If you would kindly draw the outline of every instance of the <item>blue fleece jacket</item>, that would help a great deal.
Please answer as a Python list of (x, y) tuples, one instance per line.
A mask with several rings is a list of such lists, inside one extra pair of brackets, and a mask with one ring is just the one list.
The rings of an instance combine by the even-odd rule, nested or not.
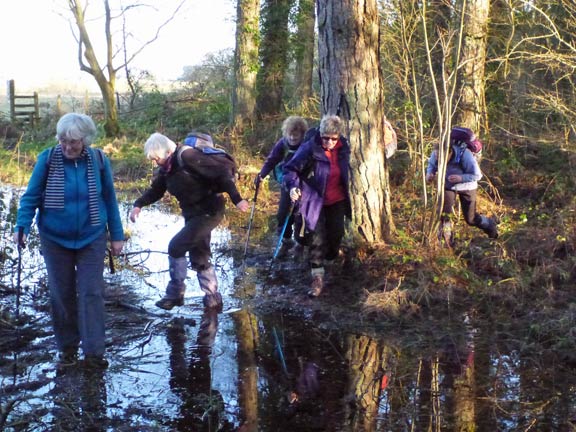
[[(453, 146), (452, 156), (447, 164), (445, 182), (445, 190), (461, 191), (474, 190), (478, 187), (478, 180), (482, 179), (482, 174), (478, 162), (475, 157), (469, 149)], [(434, 150), (429, 159), (426, 171), (426, 174), (436, 174), (438, 170), (438, 158), (437, 151)], [(462, 182), (458, 183), (453, 183), (449, 182), (448, 177), (454, 174), (462, 176)]]
[(39, 155), (37, 161), (25, 192), (21, 198), (16, 223), (15, 232), (22, 226), (24, 234), (28, 235), (35, 215), (40, 234), (64, 247), (71, 249), (79, 249), (85, 247), (101, 235), (107, 228), (110, 234), (110, 240), (115, 241), (124, 240), (124, 234), (114, 187), (112, 173), (109, 160), (105, 156), (103, 171), (99, 167), (98, 156), (91, 148), (97, 187), (101, 225), (92, 226), (90, 222), (88, 201), (87, 159), (83, 158), (76, 160), (64, 159), (65, 192), (64, 201), (64, 209), (44, 209), (42, 205), (49, 165), (46, 163), (51, 149), (47, 149)]

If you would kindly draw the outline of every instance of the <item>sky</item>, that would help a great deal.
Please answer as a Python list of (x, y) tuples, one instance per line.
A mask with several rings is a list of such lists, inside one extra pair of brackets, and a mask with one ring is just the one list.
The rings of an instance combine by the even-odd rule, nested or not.
[[(2, 19), (0, 26), (0, 51), (3, 57), (0, 68), (0, 80), (5, 84), (0, 87), (0, 94), (5, 94), (7, 80), (14, 79), (17, 93), (28, 91), (39, 91), (53, 84), (64, 84), (71, 92), (80, 89), (96, 90), (94, 79), (85, 72), (80, 72), (77, 56), (77, 45), (70, 27), (71, 13), (66, 8), (67, 0), (0, 0), (0, 15)], [(235, 22), (236, 9), (234, 0), (186, 0), (185, 5), (176, 18), (161, 31), (159, 38), (137, 56), (131, 67), (151, 71), (160, 82), (174, 80), (181, 76), (184, 66), (199, 64), (207, 54), (234, 47)], [(126, 26), (133, 35), (134, 46), (139, 46), (150, 37), (175, 8), (179, 0), (141, 0), (140, 5), (149, 4), (154, 6), (140, 8), (127, 15)], [(93, 44), (99, 44), (98, 40), (103, 40), (103, 24), (93, 19)], [(86, 19), (101, 14), (99, 0), (91, 0)], [(104, 50), (96, 48), (100, 63), (104, 65)], [(118, 4), (121, 0), (110, 0), (111, 5)]]

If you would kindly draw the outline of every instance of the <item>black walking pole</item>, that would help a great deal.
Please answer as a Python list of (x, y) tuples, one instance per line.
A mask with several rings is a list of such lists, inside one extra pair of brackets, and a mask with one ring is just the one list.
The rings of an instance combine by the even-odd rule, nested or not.
[(17, 282), (16, 305), (16, 320), (18, 323), (19, 319), (20, 300), (21, 292), (21, 283), (22, 261), (22, 249), (25, 247), (23, 239), (23, 227), (19, 227), (18, 232), (18, 236), (17, 247), (18, 251), (17, 274)]
[(256, 185), (251, 212), (249, 222), (245, 244), (243, 256), (243, 263), (245, 259), (247, 252), (252, 225), (254, 216), (257, 198), (261, 180), (260, 180), (256, 182)]

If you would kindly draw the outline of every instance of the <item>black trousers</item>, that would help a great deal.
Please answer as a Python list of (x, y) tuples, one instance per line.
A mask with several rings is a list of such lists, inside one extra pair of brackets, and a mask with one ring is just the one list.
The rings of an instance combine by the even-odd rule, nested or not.
[(477, 191), (475, 188), (474, 190), (460, 191), (444, 190), (444, 203), (441, 218), (442, 223), (450, 220), (450, 216), (456, 202), (456, 197), (458, 197), (460, 201), (465, 222), (469, 225), (479, 227), (482, 220), (481, 216), (476, 211), (476, 199)]
[(341, 201), (332, 205), (323, 207), (315, 230), (311, 233), (310, 250), (310, 266), (313, 268), (323, 267), (324, 260), (333, 260), (338, 256), (341, 243), (345, 230), (344, 222), (347, 205), (345, 201)]

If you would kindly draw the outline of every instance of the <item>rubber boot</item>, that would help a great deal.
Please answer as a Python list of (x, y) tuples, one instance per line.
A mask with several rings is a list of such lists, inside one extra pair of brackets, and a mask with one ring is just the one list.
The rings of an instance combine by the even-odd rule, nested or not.
[(452, 221), (445, 221), (440, 223), (438, 235), (439, 242), (447, 247), (452, 248), (454, 245), (454, 235), (452, 227)]
[(197, 272), (197, 275), (200, 287), (205, 294), (203, 302), (205, 308), (221, 310), (223, 304), (221, 295), (218, 291), (218, 283), (214, 267), (211, 264), (208, 268)]
[(490, 218), (485, 216), (481, 216), (481, 222), (479, 226), (488, 236), (489, 238), (494, 239), (498, 238), (497, 222), (493, 219), (495, 218)]
[(169, 256), (169, 268), (170, 280), (166, 288), (166, 292), (163, 298), (156, 303), (157, 307), (167, 310), (171, 310), (174, 306), (181, 306), (184, 304), (185, 280), (187, 273), (187, 257), (175, 258)]
[(324, 287), (324, 269), (322, 266), (317, 268), (312, 268), (311, 270), (312, 280), (310, 289), (308, 293), (310, 297), (318, 297), (321, 293)]

